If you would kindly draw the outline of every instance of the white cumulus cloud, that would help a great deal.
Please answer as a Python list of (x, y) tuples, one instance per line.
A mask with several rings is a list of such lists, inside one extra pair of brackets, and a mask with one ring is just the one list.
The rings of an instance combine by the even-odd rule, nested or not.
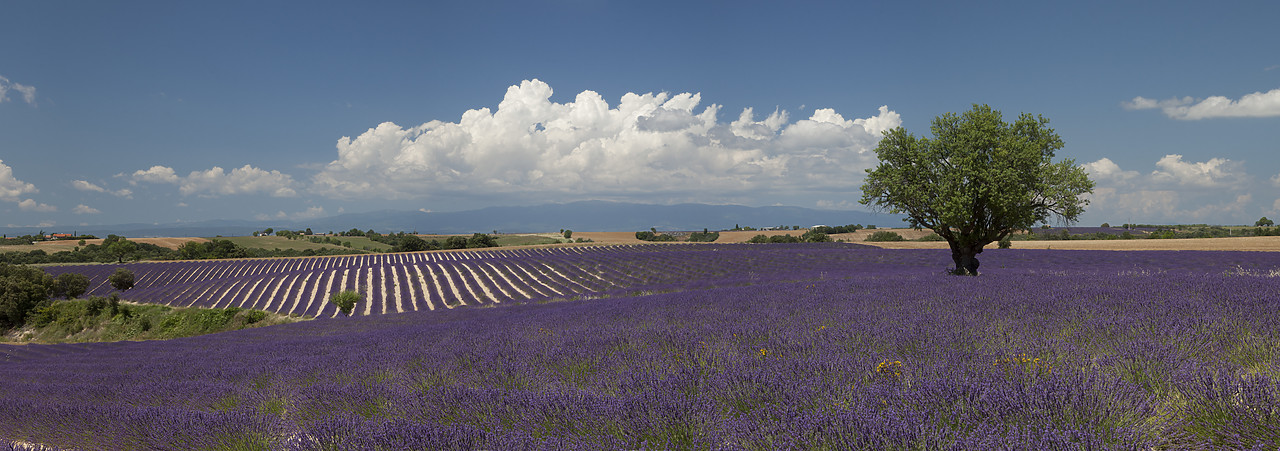
[(182, 194), (221, 195), (264, 193), (276, 197), (289, 197), (296, 196), (296, 192), (293, 187), (295, 183), (291, 176), (274, 170), (267, 171), (248, 165), (226, 172), (220, 167), (214, 167), (205, 171), (195, 171), (182, 180), (179, 189)]
[(291, 176), (276, 170), (268, 171), (248, 165), (227, 171), (217, 166), (201, 171), (193, 171), (184, 177), (178, 176), (174, 169), (158, 165), (145, 170), (135, 171), (130, 177), (130, 182), (135, 184), (141, 182), (178, 184), (180, 192), (184, 195), (216, 196), (242, 194), (266, 194), (276, 197), (292, 197), (297, 195), (295, 188), (297, 184)]
[(121, 197), (131, 197), (132, 193), (132, 190), (126, 188), (112, 191), (88, 181), (82, 180), (73, 180), (71, 183), (73, 187), (79, 190), (84, 191), (102, 193), (109, 193)]
[(1140, 96), (1122, 104), (1127, 109), (1135, 110), (1150, 109), (1160, 109), (1168, 117), (1181, 120), (1194, 120), (1224, 117), (1267, 117), (1280, 116), (1280, 89), (1274, 89), (1267, 92), (1255, 92), (1234, 100), (1223, 96), (1213, 96), (1203, 99), (1196, 99), (1188, 97), (1157, 100), (1145, 98)]
[(864, 169), (875, 164), (873, 149), (884, 131), (902, 124), (898, 114), (881, 106), (876, 116), (848, 119), (831, 109), (816, 109), (810, 117), (789, 124), (789, 113), (777, 110), (758, 122), (749, 108), (727, 123), (718, 120), (719, 104), (703, 106), (700, 93), (628, 93), (612, 106), (594, 91), (583, 91), (568, 103), (552, 102), (552, 87), (538, 80), (528, 80), (509, 88), (496, 110), (484, 108), (465, 111), (458, 122), (433, 121), (408, 128), (386, 121), (353, 138), (345, 136), (337, 141), (338, 156), (312, 178), (312, 189), (320, 194), (348, 198), (415, 198), (458, 193), (490, 195), (551, 194), (560, 197), (627, 197), (696, 192), (707, 197), (739, 195), (753, 191), (855, 190)]
[(106, 189), (100, 186), (94, 184), (90, 182), (82, 180), (72, 180), (72, 186), (77, 189), (84, 191), (97, 192), (101, 193), (106, 191)]
[(138, 182), (161, 183), (177, 183), (179, 178), (174, 170), (168, 167), (156, 165), (148, 169), (135, 171), (131, 177), (131, 182), (136, 184)]
[(1241, 164), (1224, 158), (1213, 158), (1204, 162), (1188, 162), (1182, 161), (1182, 155), (1172, 154), (1165, 156), (1156, 162), (1158, 169), (1152, 172), (1152, 180), (1159, 182), (1172, 182), (1182, 185), (1205, 187), (1235, 186), (1248, 181)]
[(100, 213), (100, 210), (83, 204), (79, 204), (71, 211), (76, 214), (95, 214)]
[(18, 202), (19, 209), (26, 211), (47, 212), (54, 212), (58, 210), (55, 206), (39, 203), (32, 199), (26, 199)]
[(1102, 180), (1125, 181), (1133, 179), (1139, 176), (1138, 171), (1124, 171), (1118, 165), (1108, 158), (1105, 157), (1094, 162), (1081, 165), (1089, 174), (1093, 180)]
[(39, 192), (34, 185), (17, 179), (13, 174), (12, 168), (10, 166), (3, 164), (3, 160), (0, 160), (0, 200), (15, 201), (24, 194)]
[(3, 76), (0, 76), (0, 104), (10, 100), (8, 96), (9, 91), (15, 91), (21, 96), (23, 101), (29, 105), (35, 105), (36, 101), (36, 89), (35, 87), (14, 82)]
[(1184, 161), (1182, 155), (1169, 154), (1154, 162), (1156, 169), (1146, 174), (1133, 170), (1125, 170), (1107, 157), (1081, 165), (1096, 183), (1095, 191), (1086, 197), (1091, 201), (1089, 208), (1091, 216), (1101, 216), (1112, 223), (1126, 221), (1182, 223), (1203, 222), (1217, 224), (1239, 223), (1262, 207), (1254, 205), (1251, 193), (1252, 180), (1245, 170), (1243, 164), (1223, 158), (1211, 158), (1206, 161)]

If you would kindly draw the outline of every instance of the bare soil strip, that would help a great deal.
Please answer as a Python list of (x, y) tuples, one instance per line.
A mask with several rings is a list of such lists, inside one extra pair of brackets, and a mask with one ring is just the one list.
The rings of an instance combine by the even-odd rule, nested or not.
[(449, 309), (453, 309), (455, 307), (448, 304), (444, 297), (442, 285), (432, 266), (425, 266), (432, 279), (434, 283), (433, 284), (437, 292), (443, 306)]
[(477, 283), (482, 291), (485, 298), (495, 303), (500, 303), (500, 300), (491, 291), (488, 286), (484, 283), (479, 275), (468, 265), (460, 263), (460, 266), (469, 272)]
[(464, 298), (457, 287), (447, 271), (441, 266), (441, 273), (442, 275), (455, 297), (459, 301), (460, 305), (467, 305)]
[(401, 313), (405, 312), (402, 296), (399, 272), (397, 268), (401, 268), (403, 266), (392, 266), (393, 288), (396, 305), (397, 313)]
[(545, 263), (541, 263), (542, 266), (546, 268), (553, 273), (571, 283), (579, 287), (588, 292), (594, 291), (584, 285), (583, 285), (575, 280), (571, 279), (558, 271), (553, 267)]
[(493, 272), (503, 279), (512, 289), (520, 293), (521, 296), (526, 299), (530, 299), (532, 297), (526, 292), (520, 288), (514, 283), (501, 271), (497, 268), (490, 262), (485, 262), (485, 264), (491, 268)]
[[(423, 300), (426, 304), (429, 310), (434, 310), (435, 308), (431, 301), (429, 292), (430, 288), (421, 271), (421, 266), (414, 266), (414, 269), (417, 274), (418, 280), (421, 288), (420, 292), (422, 293)], [(415, 308), (416, 310), (416, 303)]]

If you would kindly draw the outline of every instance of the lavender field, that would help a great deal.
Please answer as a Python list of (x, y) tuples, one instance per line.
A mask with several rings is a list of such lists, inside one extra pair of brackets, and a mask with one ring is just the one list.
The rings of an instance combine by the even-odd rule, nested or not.
[[(241, 306), (319, 315), (315, 321), (166, 341), (0, 347), (0, 439), (60, 448), (103, 449), (1277, 449), (1280, 437), (1280, 254), (1237, 252), (991, 250), (983, 254), (982, 277), (945, 276), (950, 255), (938, 250), (886, 250), (839, 244), (636, 246), (458, 254), (445, 261), (435, 254), (228, 262), (135, 264), (138, 299), (177, 305)], [(336, 318), (321, 294), (345, 288), (370, 287), (360, 316)], [(99, 281), (115, 267), (100, 266)]]

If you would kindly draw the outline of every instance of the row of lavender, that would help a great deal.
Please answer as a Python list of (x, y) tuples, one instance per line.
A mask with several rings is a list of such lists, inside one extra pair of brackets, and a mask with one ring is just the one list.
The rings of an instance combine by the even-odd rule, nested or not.
[[(326, 301), (332, 293), (353, 289), (364, 294), (366, 301), (358, 312), (364, 315), (450, 308), (461, 305), (523, 301), (590, 294), (607, 294), (670, 283), (696, 269), (685, 263), (672, 267), (669, 257), (656, 261), (652, 247), (614, 246), (462, 252), (439, 252), (289, 259), (133, 263), (123, 266), (135, 272), (138, 283), (125, 297), (135, 301), (181, 306), (253, 308), (281, 313), (314, 316), (335, 316), (337, 309)], [(117, 266), (110, 265), (52, 266), (49, 273), (78, 272), (91, 277), (91, 295), (103, 295), (111, 290), (106, 278)], [(685, 250), (708, 251), (685, 246)]]
[(1280, 279), (1280, 255), (1268, 253), (1062, 251), (1004, 250), (984, 253), (984, 277), (944, 276), (946, 256), (936, 251), (899, 251), (806, 245), (643, 248), (653, 263), (688, 279), (653, 295), (326, 320), (167, 341), (0, 348), (0, 438), (79, 449), (800, 449), (1276, 449), (1280, 442)]
[[(327, 301), (331, 294), (351, 289), (363, 294), (365, 299), (355, 313), (365, 315), (451, 308), (456, 306), (583, 296), (606, 296), (642, 291), (674, 284), (698, 286), (750, 283), (752, 277), (809, 271), (808, 267), (796, 267), (785, 257), (793, 247), (778, 246), (759, 248), (748, 245), (650, 245), (392, 254), (310, 258), (134, 263), (122, 265), (135, 273), (138, 285), (125, 296), (134, 301), (169, 305), (218, 308), (233, 307), (257, 309), (286, 314), (326, 317), (337, 316), (337, 308)], [(855, 272), (880, 263), (840, 251), (856, 245), (830, 244), (804, 248), (821, 274)], [(91, 276), (91, 295), (104, 295), (112, 289), (106, 280), (116, 265), (81, 265), (48, 267), (50, 273), (76, 272)], [(1177, 263), (1143, 261), (1141, 254), (1122, 257), (1137, 271), (1179, 270)], [(1025, 269), (1025, 260), (1037, 258), (1033, 253), (1023, 253), (996, 260), (996, 264)], [(915, 253), (919, 268), (929, 268), (938, 252)], [(1236, 262), (1222, 270), (1231, 270), (1249, 262)], [(989, 263), (983, 270), (1003, 270)]]

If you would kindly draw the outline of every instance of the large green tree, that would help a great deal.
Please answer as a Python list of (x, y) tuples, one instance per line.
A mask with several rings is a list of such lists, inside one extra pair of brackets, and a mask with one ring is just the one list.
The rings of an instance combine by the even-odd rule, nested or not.
[(0, 262), (0, 328), (17, 327), (23, 324), (28, 313), (41, 306), (47, 304), (54, 287), (54, 278), (39, 268), (17, 265), (10, 265)]
[(64, 296), (68, 299), (76, 299), (88, 290), (91, 281), (87, 276), (77, 273), (64, 273), (54, 277), (54, 283), (53, 296)]
[(974, 105), (972, 109), (959, 115), (948, 113), (934, 119), (931, 126), (932, 138), (917, 137), (900, 127), (885, 132), (875, 151), (881, 162), (876, 168), (870, 169), (863, 185), (861, 203), (882, 210), (905, 215), (910, 227), (931, 229), (949, 242), (956, 273), (976, 275), (979, 265), (977, 256), (987, 244), (1001, 240), (1014, 232), (1054, 218), (1066, 223), (1075, 221), (1089, 202), (1080, 196), (1091, 192), (1094, 184), (1072, 158), (1053, 163), (1054, 153), (1065, 144), (1042, 116), (1022, 113), (1014, 123), (1005, 123), (1000, 112), (986, 105)]
[(134, 258), (138, 250), (137, 243), (128, 240), (123, 237), (115, 235), (109, 235), (107, 239), (104, 239), (103, 246), (107, 253), (117, 258), (119, 263), (123, 263), (124, 259), (129, 258)]

